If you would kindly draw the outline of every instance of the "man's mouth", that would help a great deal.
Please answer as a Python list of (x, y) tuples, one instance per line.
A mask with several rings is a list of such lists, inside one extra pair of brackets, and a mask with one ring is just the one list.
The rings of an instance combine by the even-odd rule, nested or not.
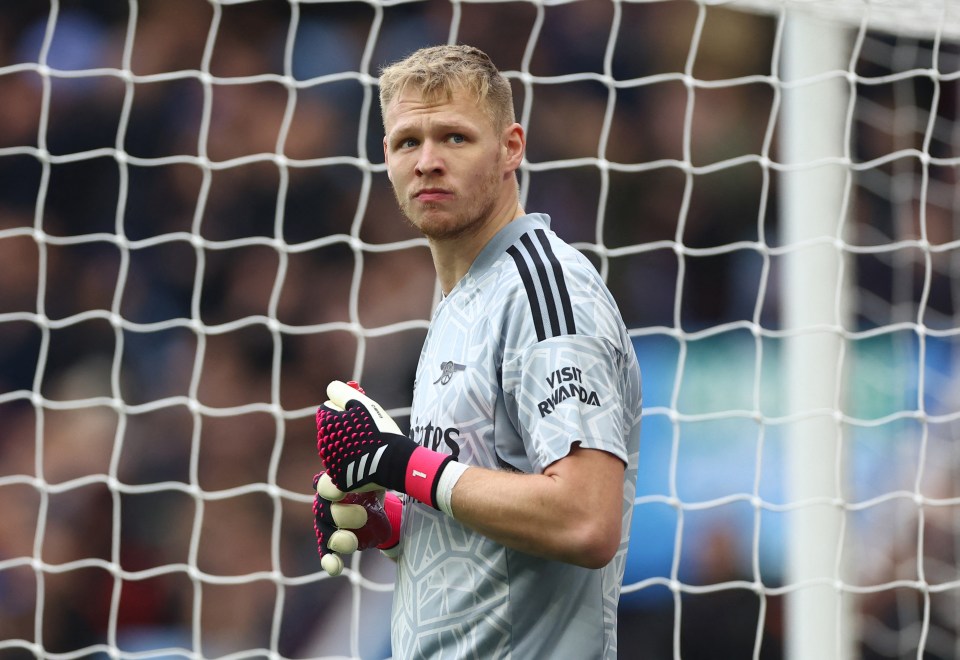
[(433, 202), (446, 200), (452, 198), (453, 193), (446, 189), (434, 188), (427, 188), (417, 191), (414, 195), (414, 199), (421, 202)]

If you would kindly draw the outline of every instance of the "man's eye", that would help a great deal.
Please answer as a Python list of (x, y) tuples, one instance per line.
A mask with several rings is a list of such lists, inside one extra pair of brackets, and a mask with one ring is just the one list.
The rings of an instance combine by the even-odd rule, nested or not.
[(412, 138), (406, 138), (399, 141), (397, 146), (402, 149), (403, 148), (409, 148), (413, 147), (417, 145), (417, 141)]
[(466, 142), (466, 138), (461, 134), (451, 134), (449, 138), (450, 141), (456, 144), (460, 144)]

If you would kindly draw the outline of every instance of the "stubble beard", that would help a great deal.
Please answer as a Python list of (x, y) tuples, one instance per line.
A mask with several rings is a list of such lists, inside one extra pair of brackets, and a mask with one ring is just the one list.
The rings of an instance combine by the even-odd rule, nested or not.
[(491, 218), (497, 205), (500, 182), (499, 168), (495, 168), (477, 184), (477, 191), (468, 207), (455, 211), (452, 216), (445, 214), (436, 214), (444, 207), (442, 203), (434, 204), (430, 203), (420, 204), (408, 198), (401, 198), (397, 190), (393, 190), (400, 208), (409, 223), (430, 241), (447, 241), (457, 239), (478, 232)]

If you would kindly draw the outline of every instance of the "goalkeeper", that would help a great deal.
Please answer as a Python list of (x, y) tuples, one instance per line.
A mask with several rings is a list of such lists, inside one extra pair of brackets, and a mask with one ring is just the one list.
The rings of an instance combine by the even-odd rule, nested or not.
[[(381, 71), (380, 88), (386, 169), (402, 213), (427, 239), (444, 296), (435, 310), (419, 361), (408, 434), (403, 434), (371, 397), (341, 382), (332, 383), (318, 412), (318, 451), (325, 467), (317, 482), (317, 530), (322, 566), (334, 575), (342, 569), (341, 554), (376, 544), (398, 559), (390, 638), (395, 658), (615, 658), (618, 605), (636, 482), (642, 388), (637, 359), (615, 302), (591, 262), (549, 230), (549, 217), (521, 209), (516, 173), (524, 157), (525, 131), (515, 120), (510, 84), (483, 52), (469, 46), (440, 46), (421, 50)], [(365, 492), (383, 504), (364, 507), (342, 501), (345, 491)], [(383, 523), (387, 512), (389, 535), (372, 535), (371, 526)], [(363, 384), (374, 397), (375, 383)]]

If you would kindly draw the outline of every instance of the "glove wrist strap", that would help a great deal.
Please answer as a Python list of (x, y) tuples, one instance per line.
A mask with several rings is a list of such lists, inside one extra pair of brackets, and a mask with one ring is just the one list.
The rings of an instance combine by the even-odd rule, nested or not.
[(465, 464), (453, 461), (446, 466), (437, 482), (437, 508), (452, 517), (455, 517), (452, 508), (452, 495), (453, 489), (459, 479), (468, 468)]
[(413, 452), (408, 462), (405, 475), (404, 492), (418, 500), (438, 509), (437, 503), (437, 486), (441, 472), (452, 460), (452, 456), (435, 452), (419, 445)]

